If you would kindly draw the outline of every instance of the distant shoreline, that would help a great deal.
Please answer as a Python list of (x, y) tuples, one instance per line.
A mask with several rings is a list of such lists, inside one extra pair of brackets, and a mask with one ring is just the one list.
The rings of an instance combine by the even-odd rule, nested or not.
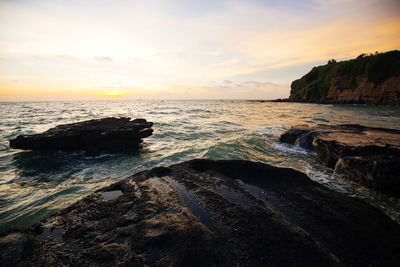
[(279, 98), (281, 99), (263, 100), (247, 100), (250, 102), (257, 102), (261, 103), (265, 102), (280, 103), (295, 103), (314, 104), (328, 104), (347, 105), (354, 105), (373, 106), (386, 106), (399, 107), (400, 105), (400, 104), (380, 104), (360, 103), (351, 102), (347, 103), (342, 102), (324, 101), (308, 101), (292, 100), (288, 98)]

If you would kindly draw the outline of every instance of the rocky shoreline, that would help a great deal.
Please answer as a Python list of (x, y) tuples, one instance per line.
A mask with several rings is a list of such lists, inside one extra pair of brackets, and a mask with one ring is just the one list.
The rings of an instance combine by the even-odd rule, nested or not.
[(296, 144), (301, 147), (314, 150), (317, 154), (318, 158), (327, 166), (334, 169), (336, 174), (349, 179), (355, 181), (379, 191), (400, 195), (400, 130), (367, 127), (356, 125), (325, 125), (322, 124), (311, 127), (304, 125), (294, 126), (281, 135), (280, 141), (291, 144)]
[(12, 229), (0, 236), (0, 255), (2, 263), (8, 266), (52, 266), (56, 265), (93, 266), (118, 265), (133, 266), (230, 266), (234, 265), (247, 266), (394, 266), (400, 261), (400, 227), (379, 210), (362, 202), (333, 191), (311, 180), (305, 175), (292, 169), (280, 168), (260, 163), (241, 161), (194, 160), (166, 167), (159, 167), (133, 175), (98, 191), (33, 226)]
[[(197, 159), (165, 167), (159, 167), (135, 174), (97, 191), (42, 221), (30, 226), (14, 227), (0, 235), (0, 261), (6, 266), (215, 266), (395, 266), (400, 260), (400, 226), (378, 209), (360, 201), (331, 190), (295, 170), (242, 160), (217, 160)], [(314, 150), (325, 165), (335, 169), (335, 173), (376, 189), (396, 195), (400, 195), (400, 130), (365, 127), (358, 125), (321, 125), (311, 127), (306, 125), (294, 126), (281, 135), (280, 141)], [(143, 119), (117, 118), (107, 118), (57, 126), (41, 134), (17, 137), (9, 143), (14, 148), (45, 150), (84, 151), (90, 155), (119, 152), (133, 151), (139, 148), (143, 138), (152, 134), (152, 123)]]

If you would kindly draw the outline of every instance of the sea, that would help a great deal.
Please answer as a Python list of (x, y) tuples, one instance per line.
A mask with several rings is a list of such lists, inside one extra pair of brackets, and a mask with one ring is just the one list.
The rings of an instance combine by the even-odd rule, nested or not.
[[(90, 101), (12, 102), (0, 102), (0, 233), (13, 226), (28, 225), (37, 222), (93, 192), (114, 182), (143, 170), (159, 166), (166, 166), (197, 158), (222, 159), (238, 159), (262, 162), (276, 166), (292, 168), (305, 173), (313, 180), (334, 190), (364, 201), (379, 208), (395, 221), (400, 223), (400, 199), (376, 192), (332, 174), (333, 170), (321, 164), (314, 152), (296, 146), (278, 142), (280, 135), (290, 127), (299, 124), (358, 124), (366, 126), (400, 129), (400, 107), (352, 105), (332, 105), (234, 100), (112, 100), (108, 101)], [(19, 135), (39, 133), (57, 125), (113, 116), (118, 117), (143, 118), (154, 123), (152, 136), (144, 139), (144, 146), (140, 151), (122, 154), (104, 154), (96, 156), (88, 156), (79, 151), (71, 153), (58, 151), (52, 152), (22, 151), (10, 148), (9, 141)]]

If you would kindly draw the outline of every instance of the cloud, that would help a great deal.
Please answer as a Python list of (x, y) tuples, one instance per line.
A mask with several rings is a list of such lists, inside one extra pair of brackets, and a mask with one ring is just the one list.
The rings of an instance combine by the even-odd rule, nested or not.
[(65, 54), (59, 54), (61, 55), (56, 55), (55, 58), (56, 58), (69, 61), (73, 61), (77, 60), (77, 58), (71, 55)]
[(98, 61), (108, 63), (113, 62), (113, 58), (112, 57), (102, 56), (95, 56), (95, 59)]
[(267, 82), (253, 81), (245, 81), (244, 84), (247, 85), (253, 86), (256, 87), (260, 87), (275, 86), (273, 87), (280, 86), (271, 82)]
[(128, 58), (128, 60), (132, 62), (139, 63), (145, 61), (144, 59), (138, 58)]
[[(398, 15), (400, 5), (398, 0), (307, 0), (303, 1), (251, 0), (213, 1), (199, 2), (174, 0), (170, 1), (106, 1), (97, 6), (93, 1), (2, 1), (0, 11), (0, 51), (1, 61), (0, 78), (10, 91), (19, 89), (10, 82), (15, 76), (22, 88), (50, 88), (54, 90), (63, 90), (72, 94), (81, 93), (82, 88), (96, 88), (106, 85), (111, 87), (120, 81), (130, 90), (165, 92), (155, 97), (167, 96), (167, 90), (173, 90), (175, 84), (183, 84), (193, 88), (203, 88), (217, 91), (212, 96), (226, 98), (243, 96), (248, 97), (253, 93), (265, 98), (270, 95), (264, 91), (284, 92), (288, 93), (288, 84), (308, 72), (313, 65), (325, 63), (330, 58), (341, 60), (355, 57), (364, 52), (386, 51), (400, 48), (400, 19)], [(106, 63), (112, 63), (112, 69), (104, 68)], [(67, 79), (68, 83), (59, 83), (55, 81)], [(201, 98), (201, 93), (192, 95)], [(69, 88), (79, 88), (74, 91)]]
[(235, 65), (239, 62), (239, 60), (235, 58), (236, 59), (232, 59), (220, 62), (215, 63), (210, 66), (214, 67), (225, 67)]
[(221, 55), (221, 52), (215, 51), (194, 51), (191, 53), (195, 54), (200, 55), (215, 56), (213, 57)]

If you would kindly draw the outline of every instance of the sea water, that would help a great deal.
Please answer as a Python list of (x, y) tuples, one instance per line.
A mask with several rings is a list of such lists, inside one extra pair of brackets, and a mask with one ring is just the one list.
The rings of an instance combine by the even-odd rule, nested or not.
[[(312, 179), (332, 189), (363, 200), (381, 209), (393, 219), (400, 223), (400, 199), (377, 193), (366, 188), (332, 175), (333, 171), (320, 163), (314, 152), (279, 142), (279, 135), (290, 127), (297, 124), (360, 124), (366, 126), (400, 129), (400, 107), (349, 105), (329, 105), (248, 101), (177, 101), (145, 100), (119, 101), (30, 102), (0, 102), (0, 232), (12, 226), (32, 224), (65, 207), (96, 190), (137, 172), (158, 166), (165, 166), (196, 158), (225, 159), (239, 159), (263, 162), (276, 166), (293, 168), (305, 173)], [(9, 147), (9, 140), (21, 134), (30, 134), (39, 133), (57, 125), (111, 116), (118, 117), (143, 118), (154, 123), (154, 134), (144, 140), (144, 147), (139, 151), (126, 154), (104, 154), (97, 156), (87, 156), (81, 152), (68, 153), (64, 152), (41, 152), (14, 150)]]

